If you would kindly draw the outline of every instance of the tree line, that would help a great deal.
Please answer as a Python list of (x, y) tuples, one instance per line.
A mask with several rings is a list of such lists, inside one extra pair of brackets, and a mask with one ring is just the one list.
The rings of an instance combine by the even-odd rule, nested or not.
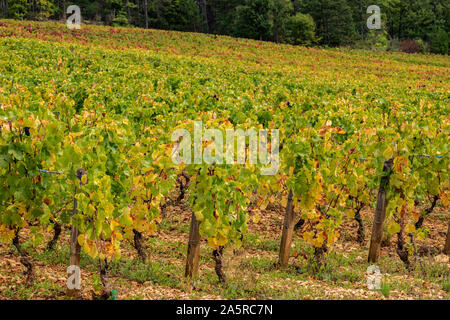
[[(369, 47), (373, 48), (414, 52), (420, 51), (445, 54), (449, 53), (449, 28), (450, 5), (448, 0), (99, 0), (95, 1), (87, 0), (68, 1), (62, 0), (0, 0), (0, 17), (5, 18), (37, 20), (62, 20), (67, 18), (66, 8), (73, 3), (81, 8), (83, 20), (92, 23), (99, 23), (115, 26), (128, 26), (208, 33), (303, 45)], [(380, 30), (369, 30), (366, 25), (368, 17), (367, 8), (371, 5), (380, 6), (382, 26)]]

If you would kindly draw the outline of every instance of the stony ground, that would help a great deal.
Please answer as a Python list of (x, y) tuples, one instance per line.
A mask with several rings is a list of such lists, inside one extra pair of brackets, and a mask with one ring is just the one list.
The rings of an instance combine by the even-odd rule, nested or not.
[[(110, 282), (118, 293), (118, 299), (450, 299), (450, 265), (448, 256), (437, 254), (412, 258), (413, 266), (411, 270), (406, 269), (395, 252), (395, 238), (391, 239), (390, 245), (383, 247), (378, 265), (383, 275), (381, 290), (369, 291), (366, 284), (368, 241), (373, 213), (370, 209), (362, 213), (366, 229), (366, 240), (363, 246), (356, 241), (357, 223), (349, 218), (344, 222), (341, 232), (341, 238), (327, 257), (327, 265), (319, 272), (313, 272), (309, 257), (311, 250), (300, 238), (301, 230), (296, 231), (290, 264), (286, 270), (281, 271), (276, 267), (283, 214), (282, 208), (267, 209), (258, 223), (249, 222), (249, 231), (245, 237), (243, 247), (239, 249), (227, 248), (224, 255), (227, 284), (222, 285), (218, 283), (210, 250), (203, 244), (198, 278), (190, 282), (183, 278), (190, 219), (190, 211), (185, 203), (167, 207), (166, 215), (156, 235), (146, 239), (145, 245), (149, 258), (146, 265), (139, 260), (131, 243), (125, 243), (122, 260), (112, 263), (110, 270)], [(69, 252), (69, 230), (65, 229), (54, 251), (47, 251), (44, 245), (32, 249), (26, 230), (22, 233), (22, 243), (33, 259), (35, 265), (36, 279), (32, 286), (25, 286), (24, 269), (14, 247), (4, 244), (0, 245), (0, 299), (67, 299), (65, 292), (66, 274)], [(447, 213), (438, 207), (430, 218), (425, 220), (424, 226), (431, 231), (427, 240), (417, 240), (417, 247), (442, 248), (445, 238)], [(82, 254), (82, 299), (92, 299), (92, 292), (100, 292), (102, 287), (98, 273), (98, 262)], [(49, 233), (45, 235), (48, 241), (53, 234)]]

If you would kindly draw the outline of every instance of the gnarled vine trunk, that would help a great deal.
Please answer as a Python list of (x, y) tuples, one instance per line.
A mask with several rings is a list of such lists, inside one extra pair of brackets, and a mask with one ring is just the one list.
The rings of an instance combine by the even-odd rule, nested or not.
[(397, 234), (397, 247), (396, 251), (398, 255), (408, 269), (410, 268), (409, 255), (408, 249), (405, 247), (404, 234), (404, 225), (405, 223), (403, 217), (401, 217), (399, 222), (400, 226), (400, 230)]
[(299, 219), (299, 221), (295, 224), (294, 229), (294, 230), (298, 230), (302, 228), (305, 223), (305, 220), (303, 219)]
[(139, 256), (144, 264), (146, 263), (146, 259), (147, 257), (144, 249), (142, 243), (143, 238), (142, 233), (134, 229), (133, 228), (134, 237), (134, 241), (133, 245), (134, 247), (137, 251)]
[(432, 213), (436, 205), (438, 200), (439, 200), (439, 197), (440, 196), (437, 195), (433, 196), (433, 199), (429, 208), (426, 209), (424, 213), (420, 216), (418, 220), (415, 224), (415, 228), (417, 229), (421, 228), (423, 224), (424, 218)]
[(226, 283), (226, 278), (225, 274), (223, 270), (223, 259), (222, 261), (223, 255), (223, 248), (221, 245), (217, 250), (213, 250), (213, 258), (215, 262), (215, 271), (218, 277), (220, 282), (224, 284)]
[(317, 248), (316, 246), (314, 249), (314, 259), (316, 263), (314, 272), (318, 272), (325, 263), (325, 255), (328, 251), (328, 248), (326, 243), (325, 240), (321, 247)]
[(365, 236), (364, 226), (362, 218), (360, 214), (362, 207), (358, 207), (355, 213), (355, 220), (356, 220), (358, 224), (357, 239), (360, 244), (364, 244)]
[(93, 291), (92, 296), (93, 300), (108, 300), (111, 295), (111, 286), (108, 280), (108, 272), (107, 272), (109, 265), (108, 261), (105, 259), (103, 265), (100, 260), (100, 263), (99, 261), (100, 267), (100, 277), (103, 287), (102, 293), (100, 295), (96, 295)]
[(53, 250), (55, 245), (57, 242), (62, 231), (62, 227), (61, 226), (58, 222), (53, 222), (52, 220), (52, 222), (54, 226), (54, 234), (52, 240), (48, 243), (47, 248), (49, 250)]
[(34, 279), (34, 274), (33, 267), (34, 267), (31, 259), (23, 249), (20, 244), (19, 236), (19, 232), (20, 230), (18, 229), (15, 234), (15, 236), (13, 239), (13, 244), (21, 256), (20, 261), (26, 268), (27, 269), (24, 273), (26, 276), (26, 286), (28, 286), (32, 284)]
[[(180, 176), (179, 176), (177, 180), (180, 185), (180, 193), (177, 199), (178, 202), (180, 202), (184, 199), (186, 191), (190, 183), (190, 178), (188, 174), (184, 172), (182, 172)], [(185, 181), (183, 184), (183, 181), (182, 177), (183, 177)]]

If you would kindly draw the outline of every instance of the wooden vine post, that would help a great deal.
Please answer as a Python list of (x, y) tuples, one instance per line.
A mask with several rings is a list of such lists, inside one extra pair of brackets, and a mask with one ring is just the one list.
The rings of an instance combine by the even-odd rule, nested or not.
[(388, 203), (386, 194), (386, 190), (389, 184), (390, 173), (393, 167), (393, 159), (388, 159), (390, 160), (385, 161), (383, 167), (383, 176), (381, 177), (380, 186), (378, 191), (377, 202), (375, 211), (372, 231), (369, 251), (368, 262), (377, 262), (380, 252), (380, 248), (382, 239), (383, 231), (383, 227)]
[(199, 262), (200, 250), (200, 237), (199, 228), (200, 222), (196, 218), (195, 214), (193, 212), (192, 214), (190, 230), (188, 247), (187, 252), (187, 256), (185, 273), (185, 277), (191, 278), (197, 275)]
[[(70, 244), (70, 253), (69, 266), (73, 266), (80, 267), (80, 259), (81, 247), (78, 241), (78, 237), (79, 233), (78, 228), (72, 225), (71, 229)], [(67, 289), (67, 296), (78, 297), (80, 294), (80, 289), (75, 288), (73, 289)], [(79, 185), (82, 186), (82, 176), (88, 173), (83, 169), (78, 169), (76, 172), (77, 179), (79, 180)], [(77, 200), (74, 196), (74, 200), (73, 217), (78, 213), (77, 206)], [(77, 191), (77, 186), (75, 189), (75, 194)]]
[(293, 234), (295, 223), (295, 216), (293, 208), (293, 193), (291, 189), (288, 194), (288, 198), (284, 220), (281, 240), (279, 256), (279, 265), (283, 268), (287, 267), (290, 256), (290, 252)]
[(446, 240), (443, 252), (445, 254), (450, 255), (450, 220), (448, 223), (448, 228), (446, 238)]

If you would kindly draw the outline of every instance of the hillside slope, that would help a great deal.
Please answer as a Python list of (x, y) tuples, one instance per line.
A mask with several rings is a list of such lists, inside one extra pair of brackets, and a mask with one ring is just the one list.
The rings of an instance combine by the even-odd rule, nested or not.
[[(318, 131), (330, 120), (347, 138), (354, 134), (358, 160), (369, 152), (382, 157), (384, 152), (375, 149), (390, 138), (398, 142), (407, 141), (399, 153), (407, 149), (412, 138), (405, 133), (404, 126), (420, 132), (423, 143), (417, 152), (441, 157), (430, 162), (448, 178), (448, 149), (450, 81), (450, 57), (434, 55), (413, 55), (332, 49), (308, 48), (209, 35), (150, 30), (86, 26), (76, 31), (68, 30), (64, 24), (0, 20), (0, 128), (6, 132), (10, 116), (20, 112), (32, 119), (37, 118), (63, 126), (64, 122), (52, 114), (77, 118), (98, 116), (112, 122), (118, 136), (135, 125), (139, 134), (150, 128), (155, 136), (170, 138), (170, 131), (181, 123), (198, 117), (224, 119), (234, 124), (281, 127), (284, 141), (305, 128)], [(379, 176), (373, 173), (380, 168), (368, 166), (367, 197), (371, 200), (361, 213), (367, 236), (362, 244), (357, 242), (357, 224), (347, 210), (336, 219), (336, 242), (331, 242), (326, 266), (317, 273), (311, 262), (313, 248), (304, 236), (310, 223), (295, 232), (292, 254), (289, 267), (282, 271), (276, 266), (284, 212), (284, 189), (269, 196), (271, 202), (261, 206), (259, 201), (248, 202), (248, 226), (240, 249), (226, 248), (224, 258), (227, 285), (218, 284), (208, 242), (203, 238), (200, 265), (200, 276), (191, 284), (183, 278), (191, 210), (189, 200), (177, 202), (178, 188), (170, 196), (162, 221), (158, 220), (158, 232), (145, 238), (144, 247), (149, 253), (148, 263), (144, 264), (138, 259), (129, 238), (122, 241), (122, 258), (110, 265), (112, 287), (118, 289), (119, 299), (170, 299), (174, 298), (237, 299), (449, 299), (449, 258), (439, 252), (444, 243), (449, 219), (448, 204), (448, 180), (444, 178), (437, 187), (442, 199), (424, 223), (424, 231), (416, 240), (417, 247), (431, 247), (426, 254), (411, 255), (412, 267), (408, 271), (396, 253), (396, 235), (389, 236), (378, 263), (384, 275), (382, 291), (369, 291), (366, 285), (367, 254)], [(37, 279), (31, 287), (26, 287), (17, 251), (8, 243), (0, 244), (0, 299), (64, 299), (65, 271), (69, 258), (69, 231), (66, 225), (54, 251), (47, 251), (46, 243), (53, 236), (47, 220), (36, 230), (24, 214), (21, 241), (35, 263)], [(83, 252), (81, 264), (83, 271), (83, 298), (90, 299), (92, 290), (99, 291), (101, 286), (96, 270), (98, 261)], [(420, 184), (416, 204), (412, 203), (405, 221), (409, 223), (431, 204)], [(43, 149), (46, 157), (40, 164), (57, 166), (61, 161), (52, 160), (53, 150)], [(387, 134), (369, 148), (364, 145), (365, 137), (381, 133)], [(58, 142), (61, 149), (74, 141), (77, 136), (68, 134)], [(283, 164), (279, 180), (284, 182), (291, 168)], [(330, 152), (338, 151), (342, 138), (337, 137)], [(131, 157), (130, 153), (120, 150), (122, 160)], [(54, 183), (64, 183), (62, 177), (52, 177)], [(336, 169), (338, 164), (331, 161), (325, 164)], [(435, 181), (434, 173), (423, 180)], [(0, 174), (9, 171), (2, 163)], [(42, 137), (42, 141), (53, 142), (51, 137)], [(323, 187), (331, 198), (334, 191)], [(144, 142), (136, 133), (136, 144)], [(409, 180), (420, 179), (408, 173)], [(321, 146), (318, 138), (312, 145)], [(54, 156), (59, 156), (56, 146)], [(389, 222), (396, 226), (391, 216)]]

